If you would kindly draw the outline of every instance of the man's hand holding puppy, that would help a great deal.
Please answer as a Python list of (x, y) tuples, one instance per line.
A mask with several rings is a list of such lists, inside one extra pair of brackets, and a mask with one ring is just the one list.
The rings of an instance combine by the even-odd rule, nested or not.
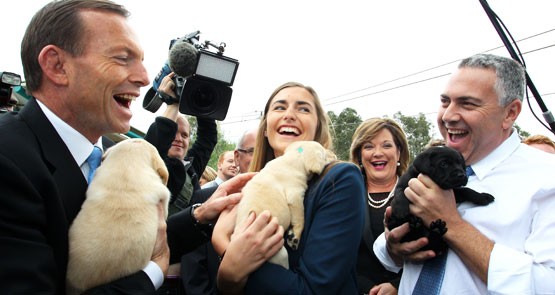
[[(409, 185), (405, 190), (405, 194), (411, 203), (410, 208), (411, 213), (421, 218), (425, 224), (429, 224), (434, 220), (441, 219), (446, 222), (448, 230), (443, 237), (449, 246), (483, 281), (487, 283), (487, 275), (489, 256), (479, 253), (491, 253), (494, 243), (482, 234), (462, 218), (457, 210), (453, 190), (443, 190), (427, 176), (420, 174), (418, 178), (414, 178), (409, 181)], [(428, 242), (426, 238), (404, 243), (400, 242), (404, 235), (408, 234), (409, 228), (408, 223), (389, 231), (386, 227), (385, 233), (388, 253), (398, 266), (402, 266), (403, 260), (420, 262), (437, 256), (432, 250), (420, 251)], [(391, 208), (387, 208), (385, 216), (386, 224), (391, 212)], [(465, 241), (473, 240), (473, 247), (469, 247)]]
[(158, 225), (157, 236), (152, 255), (151, 261), (157, 264), (163, 272), (164, 276), (167, 274), (169, 266), (170, 252), (169, 247), (167, 241), (167, 233), (166, 231), (167, 227), (165, 215), (165, 208), (164, 203), (160, 202), (157, 207), (158, 211), (159, 221)]
[(244, 173), (234, 177), (227, 181), (221, 184), (207, 201), (193, 211), (193, 217), (199, 224), (208, 224), (215, 223), (221, 212), (226, 208), (236, 204), (241, 200), (241, 195), (236, 193), (240, 192), (245, 185), (256, 173)]

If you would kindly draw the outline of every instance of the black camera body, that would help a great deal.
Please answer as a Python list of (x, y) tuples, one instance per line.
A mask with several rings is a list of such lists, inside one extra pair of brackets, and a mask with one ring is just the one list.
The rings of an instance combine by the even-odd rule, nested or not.
[(225, 119), (230, 103), (233, 89), (229, 86), (233, 85), (238, 66), (238, 61), (234, 59), (202, 49), (199, 52), (197, 64), (195, 73), (186, 79), (185, 84), (181, 92), (179, 110), (182, 113), (202, 117), (212, 118), (220, 121)]
[[(231, 86), (233, 85), (239, 64), (238, 60), (224, 56), (223, 51), (225, 47), (225, 42), (217, 46), (207, 40), (205, 45), (201, 45), (198, 40), (199, 30), (181, 38), (175, 39), (170, 42), (169, 62), (166, 62), (154, 80), (152, 88), (146, 94), (143, 103), (143, 107), (152, 112), (156, 112), (162, 103), (179, 103), (179, 112), (198, 117), (211, 118), (217, 120), (224, 120), (227, 114), (232, 94)], [(176, 86), (175, 91), (177, 99), (158, 91), (162, 79), (173, 71), (175, 74), (173, 80)], [(206, 50), (210, 45), (219, 49), (217, 53)]]
[(21, 79), (20, 75), (14, 73), (1, 71), (0, 74), (0, 107), (7, 107), (10, 103), (11, 96), (14, 86), (21, 86)]

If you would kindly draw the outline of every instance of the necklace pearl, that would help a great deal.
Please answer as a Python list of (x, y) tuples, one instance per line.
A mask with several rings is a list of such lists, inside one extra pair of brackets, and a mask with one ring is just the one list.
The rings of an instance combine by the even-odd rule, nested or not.
[(395, 188), (398, 182), (398, 177), (393, 188), (385, 199), (376, 201), (376, 199), (375, 201), (369, 192), (368, 195), (368, 202), (369, 206), (373, 207), (373, 208), (377, 209), (381, 208), (387, 204), (387, 203), (394, 195)]

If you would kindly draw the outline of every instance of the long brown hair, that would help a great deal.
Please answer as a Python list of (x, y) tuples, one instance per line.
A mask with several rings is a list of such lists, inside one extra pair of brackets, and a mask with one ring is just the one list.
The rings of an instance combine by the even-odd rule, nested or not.
[(316, 132), (314, 140), (320, 143), (325, 148), (332, 151), (333, 145), (332, 138), (329, 127), (329, 123), (330, 121), (327, 114), (323, 109), (319, 97), (313, 88), (297, 82), (288, 82), (281, 85), (275, 89), (269, 98), (266, 104), (263, 117), (260, 122), (258, 129), (253, 157), (250, 167), (250, 171), (260, 171), (266, 164), (268, 162), (275, 158), (273, 149), (270, 145), (268, 139), (264, 133), (267, 127), (267, 115), (272, 99), (282, 90), (291, 87), (299, 87), (304, 89), (310, 93), (314, 98), (315, 107), (318, 120)]

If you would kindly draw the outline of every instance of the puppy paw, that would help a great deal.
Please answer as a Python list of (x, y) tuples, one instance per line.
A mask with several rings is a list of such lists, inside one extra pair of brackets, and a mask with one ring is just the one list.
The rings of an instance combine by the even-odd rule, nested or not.
[(295, 250), (298, 248), (299, 244), (299, 238), (297, 238), (294, 234), (292, 230), (289, 230), (287, 233), (286, 237), (286, 241), (289, 246), (294, 250)]
[(422, 219), (413, 215), (410, 215), (408, 218), (409, 225), (412, 231), (413, 230), (420, 229), (424, 226), (423, 225)]
[(436, 221), (431, 222), (430, 227), (429, 226), (430, 231), (439, 236), (443, 236), (447, 231), (446, 223), (442, 220), (440, 219), (434, 220)]
[(480, 203), (479, 201), (478, 205), (486, 205), (492, 203), (494, 201), (494, 197), (490, 194), (486, 193), (482, 193), (480, 194), (482, 198), (479, 199)]

